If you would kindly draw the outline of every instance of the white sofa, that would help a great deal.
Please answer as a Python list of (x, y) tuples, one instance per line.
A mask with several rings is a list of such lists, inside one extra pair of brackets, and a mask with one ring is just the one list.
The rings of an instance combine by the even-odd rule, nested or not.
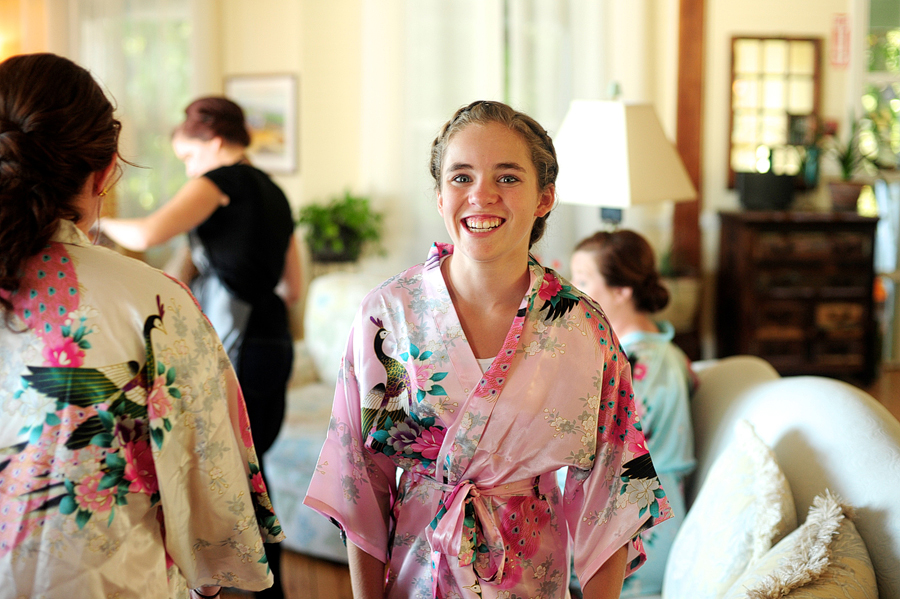
[[(873, 565), (880, 599), (900, 599), (900, 424), (881, 404), (859, 389), (834, 379), (814, 376), (781, 377), (767, 362), (749, 355), (695, 363), (701, 385), (691, 401), (698, 466), (687, 492), (688, 506), (693, 502), (716, 458), (731, 439), (738, 421), (745, 420), (752, 424), (759, 438), (772, 450), (791, 487), (798, 523), (803, 524), (813, 499), (827, 488), (857, 510), (853, 521), (864, 541)], [(664, 585), (663, 596), (676, 599), (669, 594)], [(704, 564), (696, 564), (699, 573)]]

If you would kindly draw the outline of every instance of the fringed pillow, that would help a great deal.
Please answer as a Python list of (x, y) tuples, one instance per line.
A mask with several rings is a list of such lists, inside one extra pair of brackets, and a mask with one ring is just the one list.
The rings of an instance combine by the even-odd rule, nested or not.
[(876, 599), (878, 595), (876, 579), (871, 561), (864, 543), (852, 521), (852, 509), (842, 504), (841, 499), (826, 490), (824, 494), (815, 498), (805, 523), (775, 546), (761, 561), (742, 575), (726, 595), (726, 599), (779, 599), (785, 597), (792, 599), (803, 599), (840, 597), (848, 599)]
[(743, 420), (736, 425), (733, 439), (713, 464), (673, 543), (667, 564), (663, 584), (663, 596), (667, 599), (717, 599), (723, 596), (748, 566), (760, 559), (785, 535), (796, 527), (796, 512), (788, 481), (778, 465), (774, 454), (757, 435), (749, 423)]

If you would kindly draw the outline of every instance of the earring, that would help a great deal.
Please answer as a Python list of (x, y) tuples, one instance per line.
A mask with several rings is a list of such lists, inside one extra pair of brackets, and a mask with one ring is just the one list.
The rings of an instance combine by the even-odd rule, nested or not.
[(105, 197), (108, 193), (109, 188), (106, 188), (106, 187), (98, 194), (100, 198), (101, 197)]

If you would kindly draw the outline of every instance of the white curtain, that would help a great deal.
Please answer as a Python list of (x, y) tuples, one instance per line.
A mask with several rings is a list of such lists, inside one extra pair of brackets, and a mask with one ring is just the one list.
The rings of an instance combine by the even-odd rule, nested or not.
[[(173, 154), (169, 141), (171, 132), (182, 119), (184, 108), (191, 99), (192, 64), (190, 39), (192, 33), (191, 0), (69, 0), (69, 33), (70, 55), (79, 63), (89, 69), (107, 90), (117, 108), (117, 115), (123, 125), (120, 147), (122, 157), (142, 168), (127, 167), (116, 189), (116, 215), (123, 217), (141, 216), (154, 210), (170, 198), (186, 180), (183, 164)], [(179, 240), (149, 251), (145, 259), (156, 266), (162, 266)]]

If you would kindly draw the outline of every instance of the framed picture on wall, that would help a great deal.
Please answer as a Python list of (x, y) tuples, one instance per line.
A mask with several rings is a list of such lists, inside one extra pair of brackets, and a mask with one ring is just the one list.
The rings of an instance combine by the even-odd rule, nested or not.
[(295, 174), (298, 170), (298, 88), (296, 76), (288, 74), (267, 75), (240, 75), (225, 77), (225, 95), (243, 108), (251, 136), (251, 144), (248, 150), (248, 156), (255, 166), (271, 174)]

